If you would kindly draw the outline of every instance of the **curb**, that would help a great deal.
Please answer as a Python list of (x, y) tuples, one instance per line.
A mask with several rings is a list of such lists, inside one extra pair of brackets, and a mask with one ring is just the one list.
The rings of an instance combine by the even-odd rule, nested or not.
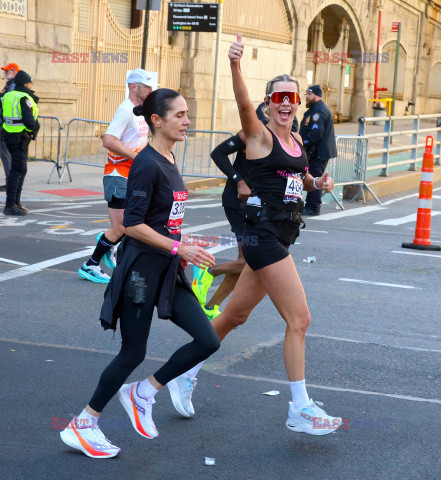
[(188, 191), (194, 191), (211, 188), (216, 187), (224, 186), (226, 182), (226, 179), (220, 178), (206, 178), (202, 179), (185, 181), (186, 186)]
[[(421, 179), (421, 168), (420, 170), (409, 172), (401, 172), (393, 173), (388, 177), (383, 177), (367, 182), (372, 191), (379, 197), (414, 189), (419, 187)], [(441, 181), (441, 166), (434, 166), (433, 179), (434, 184)], [(373, 199), (369, 192), (365, 190), (366, 199)]]

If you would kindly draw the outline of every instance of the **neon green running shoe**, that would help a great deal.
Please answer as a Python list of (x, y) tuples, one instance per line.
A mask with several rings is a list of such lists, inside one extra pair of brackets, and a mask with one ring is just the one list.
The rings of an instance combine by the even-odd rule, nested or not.
[(202, 306), (202, 308), (210, 321), (210, 322), (220, 314), (221, 314), (221, 312), (218, 305), (215, 305), (213, 309), (209, 309), (204, 306)]
[(209, 273), (207, 269), (203, 269), (193, 266), (193, 276), (192, 289), (201, 305), (205, 305), (207, 298), (207, 293), (215, 277)]

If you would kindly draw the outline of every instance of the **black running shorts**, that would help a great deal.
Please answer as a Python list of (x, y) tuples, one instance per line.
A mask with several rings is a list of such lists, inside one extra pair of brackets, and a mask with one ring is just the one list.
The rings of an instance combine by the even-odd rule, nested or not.
[(246, 227), (243, 233), (242, 242), (242, 249), (245, 260), (254, 272), (255, 271), (275, 263), (286, 258), (289, 254), (288, 248), (290, 244), (278, 238), (273, 234), (264, 231)]

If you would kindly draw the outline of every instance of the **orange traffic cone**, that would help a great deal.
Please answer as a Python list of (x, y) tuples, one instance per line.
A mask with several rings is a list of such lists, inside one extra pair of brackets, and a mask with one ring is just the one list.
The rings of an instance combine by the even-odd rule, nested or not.
[(424, 250), (433, 250), (437, 251), (441, 250), (441, 246), (431, 244), (430, 236), (431, 228), (432, 195), (433, 187), (433, 168), (434, 164), (433, 145), (433, 136), (428, 136), (426, 140), (426, 148), (423, 157), (423, 161), (419, 195), (417, 219), (416, 225), (415, 236), (413, 243), (403, 243), (401, 247)]

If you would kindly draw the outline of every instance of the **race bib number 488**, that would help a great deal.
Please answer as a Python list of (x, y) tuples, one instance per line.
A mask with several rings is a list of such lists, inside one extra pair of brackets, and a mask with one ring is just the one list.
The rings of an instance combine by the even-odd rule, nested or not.
[(299, 174), (292, 174), (286, 177), (287, 182), (283, 201), (285, 203), (294, 202), (298, 202), (302, 199), (303, 187), (303, 180)]
[(188, 191), (180, 191), (173, 193), (174, 200), (166, 227), (171, 234), (177, 234), (181, 232), (181, 228), (183, 221), (186, 203), (188, 196)]

